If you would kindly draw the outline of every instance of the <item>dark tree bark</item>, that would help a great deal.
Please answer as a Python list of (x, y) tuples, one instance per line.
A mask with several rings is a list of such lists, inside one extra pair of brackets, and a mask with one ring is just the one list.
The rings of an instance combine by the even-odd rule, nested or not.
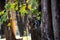
[(4, 35), (5, 33), (6, 40), (12, 40), (12, 36), (11, 33), (12, 35), (11, 31), (7, 25), (7, 24), (11, 22), (8, 20), (10, 19), (6, 20), (7, 21), (3, 23), (4, 31)]
[(39, 0), (37, 9), (40, 13), (41, 11), (41, 0)]
[(18, 11), (17, 11), (16, 15), (17, 21), (18, 28), (20, 33), (20, 36), (23, 36), (23, 28), (22, 19)]
[(16, 13), (17, 22), (20, 34), (20, 36), (23, 36), (24, 34), (24, 29), (26, 32), (26, 26), (27, 20), (27, 16), (21, 16), (19, 12), (18, 11), (20, 10), (20, 6), (19, 8), (21, 2), (21, 4), (25, 3), (26, 0), (22, 1), (23, 0), (19, 0), (18, 5), (18, 10), (16, 11), (17, 15)]
[(19, 12), (18, 11), (20, 10), (20, 6), (19, 8), (21, 1), (22, 0), (19, 0), (18, 5), (18, 10), (16, 12), (17, 23), (20, 35), (21, 36), (23, 36), (24, 32), (23, 31), (23, 26), (25, 25), (23, 25), (21, 16)]
[(41, 0), (41, 4), (42, 12), (41, 25), (41, 39), (44, 40), (53, 40), (53, 33), (52, 22), (51, 12), (51, 8), (50, 4), (51, 6), (50, 2), (52, 1), (48, 0)]
[(0, 8), (0, 11), (4, 10), (5, 0), (0, 0), (0, 6), (1, 4)]
[(60, 40), (60, 0), (51, 0), (51, 4), (52, 12), (52, 18), (53, 26), (54, 36), (54, 40)]

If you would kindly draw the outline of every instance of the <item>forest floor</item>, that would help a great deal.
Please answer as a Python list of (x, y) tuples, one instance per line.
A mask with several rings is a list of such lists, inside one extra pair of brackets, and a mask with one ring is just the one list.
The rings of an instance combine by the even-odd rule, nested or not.
[[(24, 36), (22, 37), (16, 36), (16, 39), (21, 39), (22, 38), (24, 40), (31, 40), (31, 36)], [(2, 38), (4, 39), (0, 39), (1, 40), (6, 40), (6, 38)]]

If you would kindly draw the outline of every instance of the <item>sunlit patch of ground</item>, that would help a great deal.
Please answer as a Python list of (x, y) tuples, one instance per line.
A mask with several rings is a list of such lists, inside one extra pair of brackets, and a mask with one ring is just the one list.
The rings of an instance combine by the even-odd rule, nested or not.
[[(22, 37), (16, 36), (16, 39), (21, 39), (22, 38), (24, 40), (31, 40), (31, 36), (24, 36)], [(2, 39), (0, 39), (1, 40), (7, 40), (4, 38)]]
[(4, 38), (2, 39), (0, 39), (1, 40), (7, 40)]
[(31, 37), (29, 36), (25, 36), (24, 35), (23, 40), (31, 40)]

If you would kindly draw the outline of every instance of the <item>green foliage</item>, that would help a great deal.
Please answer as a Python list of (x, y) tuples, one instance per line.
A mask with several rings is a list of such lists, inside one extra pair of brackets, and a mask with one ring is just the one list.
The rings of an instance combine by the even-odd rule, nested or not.
[[(8, 12), (7, 11), (11, 10), (9, 9), (19, 10), (17, 8), (19, 7), (16, 6), (18, 2), (17, 1), (17, 0), (15, 2), (11, 4), (10, 2), (6, 3), (4, 7), (6, 8), (2, 11), (0, 13), (1, 18), (0, 19), (0, 26), (5, 20), (6, 22)], [(6, 11), (6, 12), (3, 11), (7, 10)], [(2, 15), (2, 16), (1, 17), (1, 15)]]
[(37, 20), (40, 20), (41, 18), (41, 12), (37, 12), (39, 13), (36, 15)]
[(21, 15), (22, 16), (24, 16), (29, 13), (28, 12), (26, 9), (26, 4), (21, 5), (23, 4), (20, 5), (20, 10), (19, 11)]
[(12, 2), (10, 9), (18, 10), (18, 4), (17, 6), (18, 2), (14, 2), (13, 4)]
[(18, 4), (17, 6), (18, 2), (16, 0), (15, 2), (11, 4), (10, 2), (6, 3), (5, 8), (7, 10), (11, 9), (18, 10)]
[(0, 16), (3, 15), (4, 11), (4, 10), (0, 12)]
[[(38, 4), (38, 0), (30, 0), (30, 1), (30, 5), (29, 2), (27, 7), (30, 11), (30, 14), (33, 15), (35, 15), (38, 20), (39, 20), (41, 16), (38, 15), (41, 15), (41, 12), (38, 12), (37, 9)], [(20, 11), (21, 16), (24, 16), (29, 13), (27, 9), (26, 11), (26, 3), (24, 4), (20, 4), (20, 8), (19, 13)], [(25, 2), (29, 1), (29, 0), (28, 0)]]
[(30, 14), (33, 15), (31, 14), (35, 15), (39, 12), (35, 9), (32, 9)]
[[(20, 7), (19, 13), (20, 11), (21, 16), (24, 16), (29, 13), (27, 9), (26, 11), (26, 6), (29, 10), (31, 15), (36, 15), (36, 18), (39, 20), (41, 16), (38, 15), (42, 15), (40, 14), (42, 13), (37, 11), (38, 1), (40, 0), (29, 0), (31, 1), (27, 0), (25, 4), (20, 4), (19, 8)], [(19, 0), (14, 0), (14, 3), (10, 4), (12, 3), (9, 2), (5, 4), (5, 9), (7, 10), (14, 9), (15, 11), (18, 10), (18, 4)], [(0, 17), (0, 24), (2, 24), (5, 20), (6, 22), (7, 14), (9, 13), (5, 12), (4, 11), (4, 10), (0, 12), (1, 19)], [(28, 6), (26, 4), (27, 2)], [(3, 16), (1, 16), (1, 15), (2, 15)], [(9, 25), (10, 25), (10, 24), (9, 23)]]
[[(6, 3), (4, 7), (6, 8), (2, 11), (0, 13), (1, 18), (0, 19), (0, 25), (5, 21), (7, 20), (7, 16), (8, 12), (6, 11), (7, 12), (3, 12), (6, 10), (10, 10), (11, 6), (12, 5), (8, 2), (9, 3)], [(1, 15), (2, 15), (2, 16), (1, 17)]]
[(40, 20), (41, 18), (41, 12), (39, 12), (35, 9), (32, 9), (30, 13), (31, 15), (35, 15), (37, 20)]
[(12, 5), (8, 2), (7, 4), (6, 2), (5, 9), (8, 10), (9, 10), (11, 6)]
[(7, 26), (10, 27), (11, 23), (8, 23)]
[(40, 0), (31, 0), (30, 2), (32, 6), (32, 10), (30, 12), (31, 15), (35, 15), (37, 20), (40, 20), (41, 18), (40, 14), (41, 16), (41, 12), (38, 12), (37, 8), (38, 6), (38, 4)]
[(5, 20), (6, 22), (7, 14), (9, 13), (5, 12), (4, 11), (3, 16), (1, 16), (0, 20), (0, 24), (2, 24)]
[(39, 5), (38, 4), (37, 0), (31, 0), (30, 2), (33, 8), (35, 8)]

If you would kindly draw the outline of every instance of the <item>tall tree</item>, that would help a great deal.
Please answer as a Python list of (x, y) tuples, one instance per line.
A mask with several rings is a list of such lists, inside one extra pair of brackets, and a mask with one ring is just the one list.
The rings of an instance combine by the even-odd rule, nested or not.
[(23, 36), (23, 27), (22, 18), (19, 12), (20, 8), (19, 5), (20, 7), (21, 0), (19, 0), (18, 3), (18, 10), (16, 12), (17, 23), (20, 35), (21, 36)]
[(23, 36), (23, 28), (22, 19), (18, 11), (16, 11), (16, 13), (17, 23), (19, 30), (20, 36)]
[(53, 31), (52, 24), (51, 11), (51, 5), (50, 7), (51, 3), (50, 5), (51, 0), (41, 0), (41, 4), (42, 12), (41, 25), (41, 35), (42, 33), (41, 38), (43, 40), (53, 40)]
[(60, 0), (51, 0), (51, 4), (52, 12), (52, 18), (53, 26), (54, 36), (54, 40), (60, 40), (60, 5), (59, 7), (60, 3)]
[[(16, 27), (15, 16), (15, 12), (13, 7), (10, 11), (11, 17), (11, 22), (10, 20), (11, 24), (12, 30), (15, 36), (16, 36)], [(8, 1), (12, 4), (14, 3), (14, 0), (12, 0)]]

